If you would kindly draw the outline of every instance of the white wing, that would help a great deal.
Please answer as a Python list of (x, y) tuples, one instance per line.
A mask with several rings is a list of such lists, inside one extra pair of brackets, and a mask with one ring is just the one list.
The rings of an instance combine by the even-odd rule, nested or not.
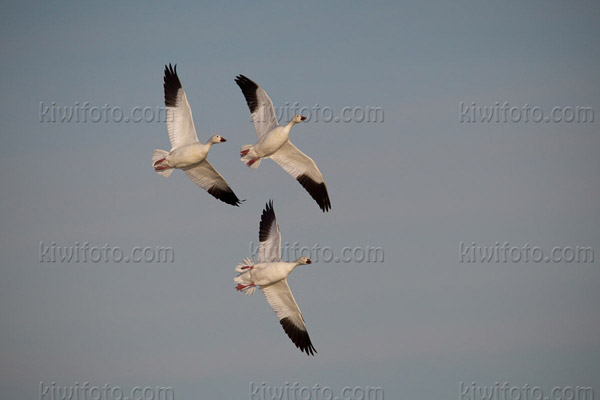
[(288, 173), (298, 181), (308, 192), (324, 212), (329, 210), (331, 206), (330, 200), (328, 195), (327, 188), (322, 175), (315, 163), (312, 159), (302, 152), (294, 145), (289, 140), (270, 157)]
[(276, 262), (281, 261), (281, 234), (276, 219), (273, 207), (273, 201), (271, 200), (267, 205), (262, 215), (259, 228), (259, 243), (260, 241), (257, 263), (271, 262)]
[(166, 109), (167, 127), (172, 149), (198, 142), (198, 139), (194, 125), (192, 114), (187, 98), (177, 74), (176, 69), (170, 65), (165, 67), (164, 84), (164, 92)]
[(264, 90), (254, 82), (243, 75), (240, 75), (236, 77), (235, 81), (242, 91), (245, 97), (247, 103), (250, 110), (256, 132), (259, 139), (278, 125), (274, 110), (272, 101)]
[(241, 202), (224, 179), (206, 159), (201, 162), (191, 167), (183, 169), (187, 176), (195, 183), (216, 198), (230, 205), (238, 206)]
[(284, 330), (295, 345), (302, 351), (306, 352), (307, 355), (314, 355), (316, 351), (312, 344), (303, 318), (299, 308), (293, 296), (286, 278), (271, 285), (261, 288), (268, 302), (274, 311)]

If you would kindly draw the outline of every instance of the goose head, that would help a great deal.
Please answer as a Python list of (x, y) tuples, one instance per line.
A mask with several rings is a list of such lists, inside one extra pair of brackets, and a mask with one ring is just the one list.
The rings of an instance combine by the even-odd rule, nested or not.
[(299, 123), (307, 119), (307, 117), (297, 114), (291, 119), (290, 123), (294, 125), (295, 124)]
[(216, 143), (226, 142), (226, 139), (221, 136), (217, 134), (218, 135), (214, 135), (210, 138), (209, 142), (213, 144)]
[(301, 256), (296, 262), (299, 264), (297, 265), (302, 265), (311, 264), (312, 262), (308, 257), (304, 256)]

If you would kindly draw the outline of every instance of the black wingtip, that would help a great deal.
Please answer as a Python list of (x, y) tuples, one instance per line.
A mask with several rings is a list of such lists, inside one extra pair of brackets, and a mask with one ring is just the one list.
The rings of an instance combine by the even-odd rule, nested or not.
[(286, 317), (280, 320), (281, 325), (288, 336), (297, 347), (308, 355), (314, 356), (317, 352), (312, 343), (309, 336), (307, 331), (301, 329), (292, 323), (290, 319)]
[(264, 242), (268, 238), (272, 225), (276, 220), (276, 218), (273, 206), (273, 200), (271, 199), (266, 205), (261, 217), (261, 220), (259, 226), (259, 241)]
[(232, 205), (238, 207), (247, 200), (245, 199), (238, 199), (236, 203), (235, 204), (231, 203), (227, 203)]
[(235, 79), (236, 84), (239, 86), (243, 93), (251, 113), (253, 113), (258, 107), (258, 102), (256, 92), (259, 86), (254, 82), (245, 76), (240, 74)]
[(242, 74), (240, 74), (236, 76), (235, 81), (238, 85), (249, 84), (253, 84), (257, 86), (255, 83), (244, 75)]
[(165, 65), (164, 76), (164, 82), (163, 86), (164, 88), (165, 106), (170, 107), (177, 107), (177, 96), (178, 92), (182, 87), (181, 83), (178, 77), (176, 69), (177, 65), (173, 66), (169, 62), (169, 66)]
[(265, 212), (269, 211), (274, 213), (273, 206), (273, 201), (271, 198), (266, 204), (265, 208)]
[(222, 201), (233, 206), (239, 207), (240, 204), (246, 200), (240, 200), (230, 188), (224, 190), (215, 186), (214, 186), (207, 190), (209, 194)]
[(304, 174), (299, 176), (298, 176), (297, 180), (305, 189), (317, 203), (323, 212), (328, 212), (331, 208), (331, 204), (328, 193), (327, 188), (324, 182), (318, 183), (308, 176), (309, 175)]

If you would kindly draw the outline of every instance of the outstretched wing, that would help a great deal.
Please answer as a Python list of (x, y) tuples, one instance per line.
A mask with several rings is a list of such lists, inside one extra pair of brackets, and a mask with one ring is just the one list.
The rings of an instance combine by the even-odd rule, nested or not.
[(177, 74), (176, 68), (169, 65), (165, 66), (164, 81), (164, 92), (166, 111), (167, 127), (172, 150), (173, 149), (199, 141), (194, 126), (192, 114), (187, 98)]
[(301, 184), (318, 204), (324, 213), (332, 208), (324, 179), (315, 162), (289, 141), (270, 157), (272, 159)]
[(195, 183), (216, 198), (230, 205), (238, 206), (241, 202), (224, 179), (207, 160), (203, 160), (203, 161), (191, 167), (183, 169), (187, 176)]
[(297, 347), (308, 355), (314, 355), (316, 351), (309, 337), (305, 323), (299, 308), (293, 296), (286, 278), (271, 285), (261, 288), (268, 302), (274, 311), (282, 326), (287, 335)]
[(243, 75), (239, 75), (235, 79), (236, 84), (240, 87), (244, 95), (249, 108), (256, 132), (259, 139), (278, 125), (274, 110), (272, 101), (267, 94), (261, 87), (251, 80)]
[(258, 263), (271, 262), (276, 262), (281, 261), (281, 234), (276, 219), (273, 207), (273, 201), (271, 200), (267, 204), (262, 214), (259, 230), (259, 242)]

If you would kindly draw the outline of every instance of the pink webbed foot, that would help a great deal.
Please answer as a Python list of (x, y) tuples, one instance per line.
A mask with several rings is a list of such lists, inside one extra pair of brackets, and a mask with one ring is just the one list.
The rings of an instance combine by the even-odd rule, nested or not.
[(250, 283), (252, 284), (246, 285), (238, 284), (236, 287), (237, 290), (240, 291), (248, 287), (252, 287), (256, 285), (254, 283)]

